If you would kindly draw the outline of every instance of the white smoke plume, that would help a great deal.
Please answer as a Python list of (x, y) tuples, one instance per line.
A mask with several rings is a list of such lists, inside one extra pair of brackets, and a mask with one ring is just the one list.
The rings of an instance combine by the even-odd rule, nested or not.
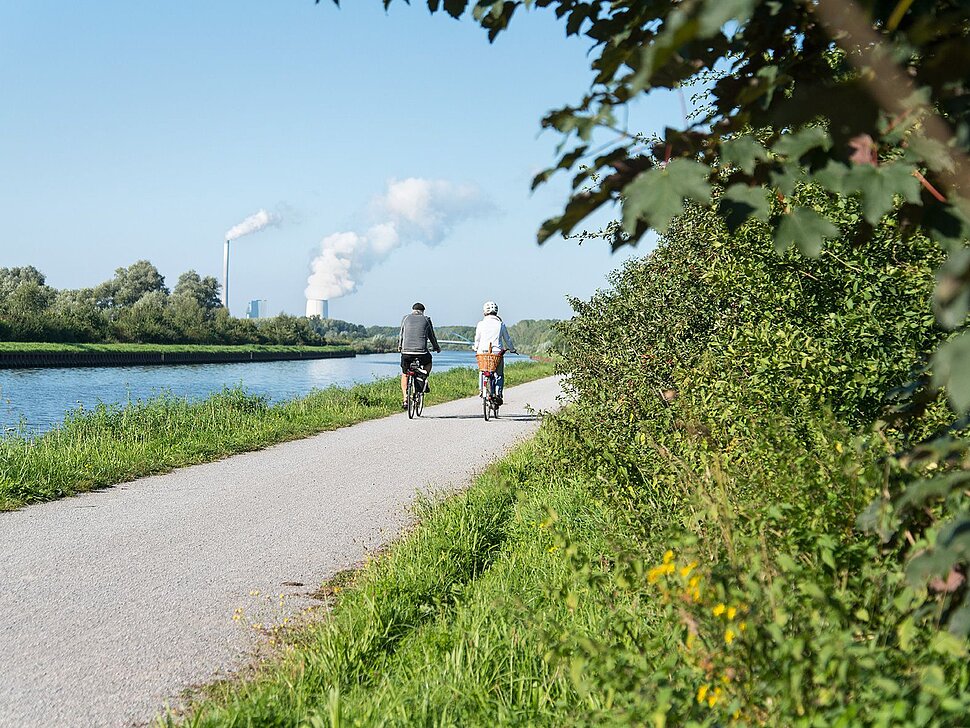
[(358, 288), (367, 272), (400, 246), (415, 242), (435, 245), (441, 242), (459, 222), (485, 213), (490, 207), (476, 187), (440, 180), (410, 178), (390, 181), (384, 195), (373, 201), (372, 210), (379, 221), (362, 232), (338, 232), (324, 238), (320, 244), (320, 251), (312, 262), (305, 294), (308, 299), (333, 299), (352, 293)]
[(229, 229), (225, 234), (225, 240), (235, 240), (241, 237), (258, 232), (269, 226), (277, 226), (282, 222), (282, 218), (279, 214), (269, 212), (264, 209), (260, 210), (246, 218), (241, 222)]

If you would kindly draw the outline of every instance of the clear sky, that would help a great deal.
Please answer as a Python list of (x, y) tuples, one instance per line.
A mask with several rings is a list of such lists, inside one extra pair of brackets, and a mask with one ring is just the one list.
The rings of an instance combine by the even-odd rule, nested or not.
[[(110, 277), (115, 268), (146, 258), (159, 267), (170, 287), (187, 268), (221, 278), (223, 232), (260, 208), (282, 212), (283, 224), (234, 242), (230, 309), (241, 315), (249, 298), (267, 299), (271, 312), (303, 313), (307, 276), (322, 239), (340, 231), (363, 231), (373, 199), (385, 193), (390, 181), (415, 177), (477, 187), (490, 212), (456, 225), (437, 245), (403, 244), (373, 266), (355, 293), (330, 301), (330, 316), (367, 324), (394, 324), (417, 298), (439, 324), (475, 322), (484, 299), (498, 300), (508, 320), (569, 316), (566, 295), (589, 296), (632, 251), (611, 255), (607, 246), (556, 240), (537, 247), (534, 234), (541, 221), (560, 210), (567, 193), (566, 177), (531, 194), (530, 177), (553, 162), (558, 134), (540, 131), (540, 118), (550, 108), (579, 101), (589, 84), (588, 39), (565, 38), (564, 26), (545, 10), (525, 13), (492, 46), (475, 22), (429, 14), (422, 0), (395, 3), (386, 14), (379, 0), (344, 0), (342, 9), (309, 0), (130, 1), (0, 0), (0, 266), (35, 265), (59, 288), (91, 286)], [(647, 132), (683, 122), (679, 102), (670, 98), (632, 109), (631, 129)]]

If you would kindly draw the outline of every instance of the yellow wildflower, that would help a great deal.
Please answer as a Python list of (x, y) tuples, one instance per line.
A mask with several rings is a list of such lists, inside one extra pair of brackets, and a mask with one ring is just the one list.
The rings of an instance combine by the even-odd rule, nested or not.
[(744, 632), (746, 629), (746, 624), (745, 622), (741, 622), (738, 624), (738, 628), (740, 632)]
[(697, 703), (703, 703), (708, 693), (709, 689), (706, 684), (701, 686), (698, 690), (697, 695)]
[(721, 690), (718, 686), (708, 697), (707, 700), (709, 707), (713, 707), (718, 700), (721, 694)]
[(688, 650), (692, 649), (697, 636), (693, 633), (689, 633), (686, 638), (685, 645)]
[(683, 578), (687, 578), (692, 571), (698, 565), (696, 561), (693, 561), (688, 564), (679, 570), (680, 576)]
[(736, 634), (733, 629), (729, 628), (724, 632), (724, 639), (726, 644), (730, 645), (734, 641)]
[(660, 577), (673, 572), (675, 567), (669, 563), (656, 566), (652, 568), (648, 571), (648, 580), (650, 584), (654, 583), (660, 579)]
[(734, 619), (737, 612), (736, 608), (732, 606), (727, 609), (727, 618), (728, 620), (732, 620)]
[(667, 550), (663, 557), (663, 563), (668, 564), (672, 562), (674, 557), (673, 551)]
[(725, 612), (726, 608), (723, 603), (720, 603), (712, 609), (714, 616), (719, 616)]

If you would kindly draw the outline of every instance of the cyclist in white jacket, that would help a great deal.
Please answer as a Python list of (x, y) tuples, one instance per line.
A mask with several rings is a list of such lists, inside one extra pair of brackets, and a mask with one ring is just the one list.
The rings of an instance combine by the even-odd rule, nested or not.
[[(476, 353), (497, 353), (501, 351), (510, 351), (515, 352), (514, 344), (506, 326), (498, 314), (498, 305), (492, 301), (488, 301), (483, 306), (483, 319), (476, 326), (475, 338), (473, 347)], [(499, 404), (501, 404), (504, 385), (504, 358), (495, 373), (495, 391)]]

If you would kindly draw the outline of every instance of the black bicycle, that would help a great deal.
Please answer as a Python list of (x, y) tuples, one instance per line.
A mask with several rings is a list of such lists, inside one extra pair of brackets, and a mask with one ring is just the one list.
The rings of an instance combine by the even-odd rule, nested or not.
[(406, 396), (408, 417), (411, 419), (422, 416), (424, 405), (424, 396), (427, 390), (427, 385), (429, 372), (423, 369), (418, 362), (412, 362), (407, 372), (407, 392)]

